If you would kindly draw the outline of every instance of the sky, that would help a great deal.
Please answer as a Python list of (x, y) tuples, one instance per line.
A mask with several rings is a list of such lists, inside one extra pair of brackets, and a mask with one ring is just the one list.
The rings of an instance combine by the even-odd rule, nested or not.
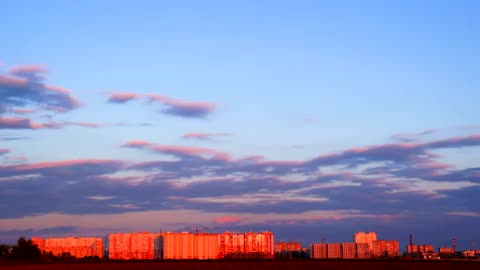
[(312, 243), (350, 241), (356, 231), (376, 231), (379, 239), (396, 239), (404, 250), (411, 232), (416, 243), (450, 247), (454, 236), (460, 249), (470, 249), (473, 241), (480, 242), (480, 105), (480, 53), (480, 1), (154, 1), (21, 1), (5, 0), (0, 6), (0, 213), (0, 242), (12, 242), (20, 236), (102, 236), (110, 232), (159, 231), (188, 231), (199, 225), (207, 232), (273, 230), (276, 240), (297, 240), (306, 246)]

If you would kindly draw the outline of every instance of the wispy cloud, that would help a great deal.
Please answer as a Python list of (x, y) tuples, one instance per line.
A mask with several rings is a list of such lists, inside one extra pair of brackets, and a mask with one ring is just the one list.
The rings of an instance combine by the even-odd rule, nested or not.
[(403, 142), (417, 142), (424, 136), (432, 134), (439, 132), (439, 130), (435, 129), (428, 129), (423, 131), (415, 133), (399, 133), (395, 134), (390, 137), (391, 139)]
[(126, 103), (133, 100), (137, 99), (141, 96), (135, 93), (111, 93), (108, 98), (108, 102), (113, 103)]
[(65, 121), (64, 124), (67, 125), (78, 126), (88, 128), (99, 128), (104, 126), (105, 125), (95, 123), (87, 122), (79, 122)]
[(183, 134), (181, 137), (184, 139), (188, 139), (207, 140), (214, 140), (215, 138), (222, 137), (230, 136), (233, 134), (229, 133), (209, 133), (195, 132), (191, 132), (193, 133), (189, 133)]
[(161, 107), (160, 111), (165, 114), (170, 115), (177, 116), (185, 118), (205, 118), (216, 109), (216, 104), (208, 102), (194, 101), (190, 101), (182, 100), (170, 97), (164, 95), (154, 94), (126, 93), (125, 92), (118, 92), (109, 94), (107, 102), (112, 103), (123, 104), (134, 100), (138, 100), (143, 99), (147, 101), (147, 104), (159, 104)]
[(160, 103), (166, 108), (162, 109), (163, 113), (182, 117), (189, 118), (204, 118), (216, 109), (216, 105), (212, 103), (205, 102), (191, 101), (187, 101), (176, 99), (162, 95), (152, 94), (147, 95), (148, 100), (152, 103)]
[(158, 145), (144, 141), (136, 140), (134, 141), (129, 141), (121, 146), (126, 147), (142, 149), (147, 149), (154, 152), (165, 154), (169, 154), (178, 157), (182, 158), (193, 157), (204, 157), (222, 160), (229, 160), (230, 158), (228, 154), (224, 152), (208, 148), (192, 147), (185, 146), (165, 145)]
[(61, 124), (53, 122), (47, 123), (36, 123), (27, 118), (13, 117), (0, 117), (0, 129), (31, 129), (33, 130), (38, 129), (49, 128), (58, 129), (63, 127)]

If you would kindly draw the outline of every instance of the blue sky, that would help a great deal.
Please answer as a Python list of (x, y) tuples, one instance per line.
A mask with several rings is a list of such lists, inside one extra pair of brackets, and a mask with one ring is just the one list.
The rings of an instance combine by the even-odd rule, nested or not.
[[(336, 241), (347, 241), (356, 230), (375, 231), (406, 244), (410, 231), (435, 245), (448, 245), (452, 236), (457, 236), (459, 245), (468, 248), (472, 240), (480, 241), (478, 202), (480, 186), (480, 147), (479, 91), (480, 3), (474, 1), (138, 1), (5, 1), (0, 8), (0, 153), (0, 241), (10, 241), (15, 234), (100, 234), (117, 230), (182, 230), (194, 222), (220, 230), (272, 229), (279, 239), (296, 239), (305, 244), (322, 237)], [(119, 222), (135, 215), (137, 223)], [(33, 196), (45, 203), (34, 203)]]

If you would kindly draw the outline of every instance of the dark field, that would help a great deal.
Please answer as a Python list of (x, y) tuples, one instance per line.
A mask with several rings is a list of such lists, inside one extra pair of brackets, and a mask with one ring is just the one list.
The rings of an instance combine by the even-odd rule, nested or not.
[(267, 261), (262, 261), (162, 261), (153, 261), (101, 262), (89, 263), (85, 262), (67, 263), (10, 264), (0, 264), (0, 270), (10, 270), (33, 269), (37, 270), (58, 269), (87, 269), (91, 270), (114, 269), (124, 270), (137, 269), (145, 269), (186, 270), (205, 269), (209, 270), (226, 269), (309, 269), (336, 269), (340, 270), (375, 269), (401, 270), (432, 269), (471, 269), (480, 270), (480, 261), (377, 261), (347, 261), (343, 260), (339, 261), (313, 260)]

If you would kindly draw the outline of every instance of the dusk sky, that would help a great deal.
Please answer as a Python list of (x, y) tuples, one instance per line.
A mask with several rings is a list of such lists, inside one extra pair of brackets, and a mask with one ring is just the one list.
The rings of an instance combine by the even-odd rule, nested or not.
[(272, 230), (276, 240), (297, 240), (306, 245), (325, 238), (327, 242), (351, 241), (356, 231), (375, 231), (380, 239), (398, 239), (403, 250), (412, 232), (416, 243), (448, 247), (456, 236), (458, 249), (471, 248), (473, 239), (480, 243), (480, 1), (352, 1), (25, 1), (5, 0), (0, 5), (0, 242), (13, 242), (20, 236), (102, 236), (111, 232), (190, 230), (192, 226), (206, 226), (205, 232)]

